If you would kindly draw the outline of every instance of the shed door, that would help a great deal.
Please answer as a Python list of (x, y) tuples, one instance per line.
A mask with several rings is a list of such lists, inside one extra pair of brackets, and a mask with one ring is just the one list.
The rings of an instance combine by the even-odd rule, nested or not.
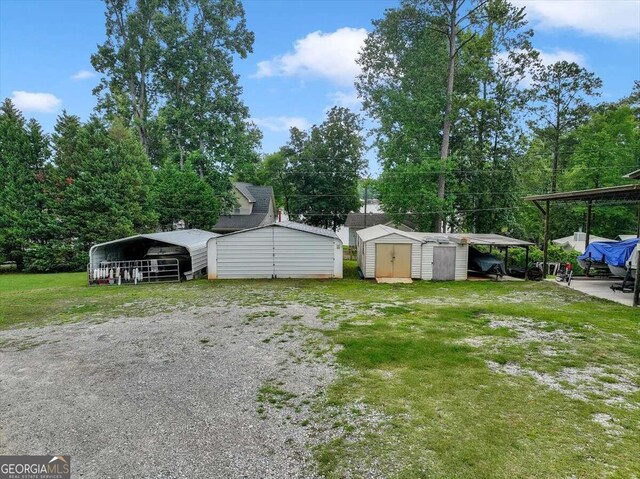
[(378, 278), (411, 278), (411, 250), (412, 246), (409, 244), (382, 244), (376, 244), (376, 271), (375, 276)]
[(456, 250), (455, 246), (434, 246), (433, 251), (433, 273), (432, 280), (455, 280), (455, 268)]

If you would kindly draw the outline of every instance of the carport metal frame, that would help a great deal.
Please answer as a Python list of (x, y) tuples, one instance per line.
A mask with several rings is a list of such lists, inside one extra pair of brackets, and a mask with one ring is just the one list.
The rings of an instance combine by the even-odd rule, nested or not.
[[(637, 202), (638, 206), (638, 213), (637, 236), (640, 237), (640, 184), (630, 184), (618, 186), (566, 192), (561, 192), (539, 195), (528, 196), (523, 199), (526, 201), (531, 201), (541, 212), (544, 218), (543, 270), (546, 274), (548, 259), (550, 207), (550, 202), (586, 202), (587, 207), (586, 230), (585, 247), (589, 245), (592, 219), (592, 209), (595, 203), (601, 201), (626, 201)], [(634, 289), (634, 298), (633, 305), (638, 307), (639, 301), (640, 289), (639, 282), (640, 274), (636, 274), (636, 279)], [(635, 178), (638, 172), (632, 172), (628, 177)], [(544, 202), (544, 207), (539, 204)]]
[(510, 247), (520, 247), (525, 248), (525, 279), (528, 279), (529, 247), (535, 244), (530, 242), (507, 237), (502, 235), (492, 234), (483, 234), (470, 233), (466, 234), (450, 234), (449, 237), (458, 238), (465, 238), (469, 245), (474, 245), (489, 246), (491, 253), (493, 246), (505, 248), (505, 269), (508, 269), (508, 260), (509, 256), (508, 252)]

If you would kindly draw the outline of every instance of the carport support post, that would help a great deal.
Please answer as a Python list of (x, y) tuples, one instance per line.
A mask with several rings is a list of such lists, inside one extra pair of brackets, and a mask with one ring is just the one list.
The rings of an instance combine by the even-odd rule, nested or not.
[(505, 273), (509, 274), (508, 273), (508, 268), (509, 252), (509, 248), (507, 245), (505, 248), (505, 269), (507, 270)]
[(591, 224), (592, 216), (592, 202), (590, 199), (587, 203), (587, 208), (586, 229), (585, 244), (585, 248), (589, 245), (590, 241)]
[(525, 280), (528, 280), (528, 273), (529, 255), (529, 247), (528, 244), (525, 248)]
[(636, 307), (640, 304), (640, 247), (636, 254), (636, 276), (634, 284), (633, 302), (633, 306)]
[(550, 202), (548, 199), (545, 203), (545, 209), (544, 214), (545, 218), (544, 227), (544, 234), (543, 257), (543, 279), (546, 278), (547, 273), (548, 255), (549, 230), (550, 216)]

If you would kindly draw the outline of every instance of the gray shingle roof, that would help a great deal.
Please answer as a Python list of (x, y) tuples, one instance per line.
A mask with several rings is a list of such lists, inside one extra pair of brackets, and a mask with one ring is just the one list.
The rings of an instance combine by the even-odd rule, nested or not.
[(251, 193), (248, 188), (248, 186), (253, 186), (248, 183), (238, 182), (234, 182), (233, 184), (240, 192), (249, 202), (255, 202), (255, 199)]
[[(273, 188), (270, 186), (257, 186), (246, 183), (238, 183), (236, 186), (240, 184), (253, 199), (253, 205), (252, 214), (248, 215), (221, 215), (216, 224), (212, 229), (214, 231), (225, 232), (229, 232), (256, 227), (261, 225), (267, 216), (270, 210), (270, 206), (273, 201)], [(241, 193), (244, 194), (241, 189)], [(273, 209), (275, 210), (275, 204)]]
[[(348, 214), (345, 225), (350, 228), (363, 228), (382, 224), (386, 224), (391, 221), (385, 213), (366, 213), (366, 227), (365, 224), (365, 213), (355, 213), (353, 212)], [(416, 225), (412, 222), (408, 220), (405, 220), (401, 223), (410, 228), (415, 229)]]

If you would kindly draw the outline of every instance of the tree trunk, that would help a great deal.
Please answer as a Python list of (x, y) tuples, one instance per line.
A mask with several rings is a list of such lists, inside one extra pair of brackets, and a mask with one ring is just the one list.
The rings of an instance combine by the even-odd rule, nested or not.
[[(440, 171), (438, 179), (438, 198), (444, 203), (446, 184), (446, 162), (449, 155), (449, 146), (452, 122), (451, 114), (452, 112), (452, 101), (454, 84), (455, 66), (456, 42), (456, 28), (458, 0), (452, 0), (450, 17), (448, 29), (448, 59), (446, 100), (443, 127), (443, 133), (440, 154)], [(434, 227), (435, 232), (443, 232), (443, 214), (440, 212), (436, 215)]]

